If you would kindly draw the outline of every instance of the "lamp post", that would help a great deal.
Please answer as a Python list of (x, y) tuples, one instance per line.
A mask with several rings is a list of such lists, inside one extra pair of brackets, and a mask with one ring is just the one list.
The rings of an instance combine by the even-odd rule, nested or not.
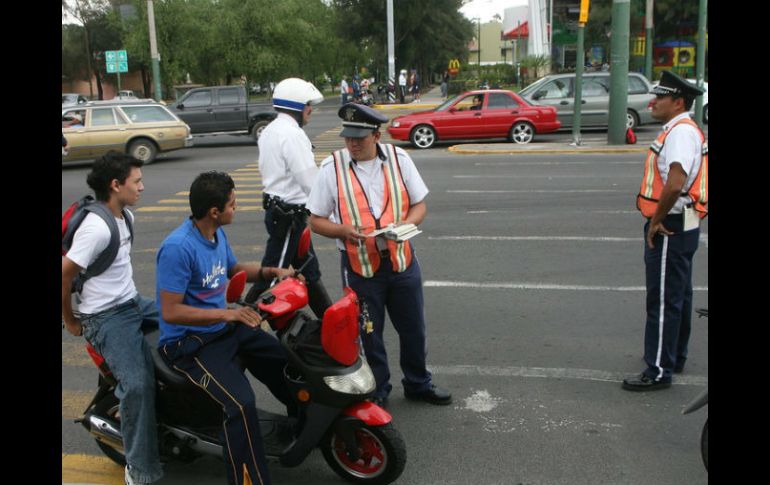
[(153, 0), (147, 0), (148, 10), (148, 18), (152, 67), (154, 82), (154, 92), (156, 101), (160, 101), (162, 98), (160, 68), (159, 66), (160, 58), (157, 48), (156, 36), (155, 29), (154, 8)]

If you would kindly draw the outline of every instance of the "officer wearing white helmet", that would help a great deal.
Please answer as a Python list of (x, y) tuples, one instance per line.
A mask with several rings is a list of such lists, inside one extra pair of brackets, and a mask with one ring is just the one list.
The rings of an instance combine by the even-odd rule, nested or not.
[[(308, 214), (305, 205), (318, 172), (310, 141), (302, 127), (308, 123), (313, 107), (323, 101), (323, 95), (313, 84), (298, 78), (287, 78), (276, 85), (273, 95), (273, 107), (279, 114), (264, 130), (258, 139), (259, 155), (259, 166), (263, 183), (263, 207), (265, 211), (265, 224), (269, 236), (261, 265), (272, 267), (300, 267), (305, 260), (296, 260), (296, 253), (300, 236), (306, 226)], [(303, 271), (307, 283), (311, 310), (320, 318), (332, 303), (320, 279), (321, 275), (317, 260), (314, 256)], [(256, 283), (247, 294), (246, 301), (254, 301), (268, 286)], [(310, 252), (315, 254), (311, 243)]]

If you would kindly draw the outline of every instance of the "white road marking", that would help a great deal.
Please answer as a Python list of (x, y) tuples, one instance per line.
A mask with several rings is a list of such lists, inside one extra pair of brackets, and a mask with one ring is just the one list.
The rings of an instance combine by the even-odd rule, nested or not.
[(624, 192), (620, 190), (606, 189), (590, 189), (576, 190), (578, 189), (570, 190), (546, 190), (540, 189), (542, 190), (447, 190), (446, 193), (476, 194), (492, 194), (515, 193), (613, 193)]
[[(484, 289), (536, 290), (571, 291), (627, 292), (642, 291), (646, 291), (646, 286), (603, 286), (581, 285), (563, 285), (543, 283), (503, 282), (492, 282), (447, 281), (433, 280), (428, 280), (424, 282), (424, 287), (429, 288), (459, 288)], [(708, 286), (695, 286), (692, 291), (708, 291)]]
[[(428, 237), (429, 240), (446, 241), (564, 241), (597, 242), (639, 242), (643, 241), (643, 237), (621, 237), (599, 236), (592, 237), (586, 236), (492, 236), (468, 235), (466, 236), (432, 236)], [(700, 241), (708, 245), (708, 234), (701, 234)]]
[[(628, 377), (633, 373), (614, 372), (588, 369), (550, 368), (506, 366), (445, 365), (430, 365), (429, 369), (433, 375), (445, 375), (475, 377), (513, 377), (536, 378), (570, 379), (620, 383), (624, 379)], [(707, 376), (677, 375), (673, 380), (673, 384), (682, 385), (707, 386), (708, 380)]]

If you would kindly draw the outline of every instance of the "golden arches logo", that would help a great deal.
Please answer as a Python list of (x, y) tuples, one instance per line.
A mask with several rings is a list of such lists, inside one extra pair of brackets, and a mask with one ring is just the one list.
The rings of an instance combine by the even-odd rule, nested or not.
[(452, 59), (454, 60), (450, 60), (448, 65), (449, 69), (458, 69), (459, 71), (460, 65), (460, 61), (457, 59)]

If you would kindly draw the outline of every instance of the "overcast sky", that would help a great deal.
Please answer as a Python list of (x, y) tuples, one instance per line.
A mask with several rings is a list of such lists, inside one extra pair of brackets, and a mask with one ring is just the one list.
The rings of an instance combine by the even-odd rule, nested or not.
[(528, 4), (528, 0), (475, 0), (463, 6), (460, 10), (466, 18), (471, 19), (480, 17), (482, 22), (489, 22), (495, 14), (499, 14), (502, 20), (505, 9), (510, 7), (523, 6)]

